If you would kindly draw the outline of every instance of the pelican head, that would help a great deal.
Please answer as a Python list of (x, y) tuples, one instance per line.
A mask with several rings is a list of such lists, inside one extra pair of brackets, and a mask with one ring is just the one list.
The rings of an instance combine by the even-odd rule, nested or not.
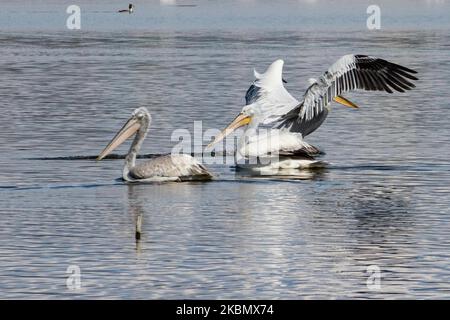
[(128, 120), (114, 137), (100, 154), (97, 158), (98, 162), (104, 158), (119, 146), (125, 141), (136, 133), (145, 135), (147, 131), (152, 119), (150, 114), (145, 107), (141, 107), (134, 110), (131, 116)]
[(239, 128), (250, 124), (255, 121), (259, 114), (257, 108), (252, 104), (245, 106), (236, 118), (224, 129), (215, 138), (207, 147), (208, 148), (221, 141), (230, 134)]

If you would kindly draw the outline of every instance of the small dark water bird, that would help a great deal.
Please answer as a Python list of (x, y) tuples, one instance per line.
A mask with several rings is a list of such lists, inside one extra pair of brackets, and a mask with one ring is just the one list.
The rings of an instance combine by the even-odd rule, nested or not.
[(130, 3), (128, 7), (128, 9), (124, 9), (117, 11), (120, 13), (122, 13), (127, 12), (131, 14), (134, 10), (134, 5)]

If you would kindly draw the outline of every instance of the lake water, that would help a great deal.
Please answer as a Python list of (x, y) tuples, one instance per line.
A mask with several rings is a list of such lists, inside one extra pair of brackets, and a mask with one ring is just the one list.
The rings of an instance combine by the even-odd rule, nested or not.
[[(0, 131), (0, 299), (111, 298), (135, 299), (172, 298), (263, 298), (276, 299), (321, 298), (450, 298), (450, 119), (449, 115), (450, 59), (449, 4), (444, 1), (416, 1), (416, 7), (401, 11), (403, 2), (382, 5), (382, 30), (366, 30), (366, 4), (348, 2), (336, 11), (323, 2), (303, 1), (274, 5), (264, 1), (244, 2), (191, 1), (195, 6), (177, 7), (175, 1), (137, 3), (134, 15), (116, 15), (115, 10), (124, 6), (122, 2), (79, 2), (82, 9), (82, 30), (67, 30), (65, 8), (72, 2), (47, 1), (28, 3), (6, 2), (0, 16), (0, 97), (2, 113)], [(287, 90), (300, 99), (310, 77), (318, 77), (334, 60), (347, 53), (373, 54), (419, 71), (417, 89), (401, 95), (358, 91), (346, 96), (362, 107), (355, 111), (335, 105), (325, 124), (306, 140), (327, 152), (323, 159), (330, 163), (327, 169), (287, 178), (243, 176), (230, 165), (209, 165), (217, 178), (207, 183), (125, 184), (119, 181), (124, 160), (93, 160), (136, 107), (147, 106), (154, 120), (142, 152), (146, 154), (168, 153), (177, 142), (170, 138), (174, 129), (193, 131), (195, 121), (202, 120), (203, 129), (222, 128), (242, 109), (245, 91), (253, 79), (252, 68), (262, 71), (277, 57), (285, 60), (284, 74)], [(68, 266), (79, 266), (81, 273), (81, 290), (71, 290), (66, 285)], [(367, 286), (370, 268), (381, 269), (380, 288)], [(135, 219), (142, 214), (142, 240), (135, 241)], [(127, 143), (116, 151), (123, 155), (128, 149)]]

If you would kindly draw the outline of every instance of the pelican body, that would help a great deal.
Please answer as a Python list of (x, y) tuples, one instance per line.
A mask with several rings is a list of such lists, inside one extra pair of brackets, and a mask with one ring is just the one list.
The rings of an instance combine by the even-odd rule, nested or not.
[[(252, 168), (257, 170), (272, 169), (298, 169), (322, 166), (326, 163), (314, 159), (317, 155), (322, 153), (319, 149), (307, 143), (304, 138), (322, 125), (330, 110), (330, 103), (334, 101), (351, 108), (359, 108), (356, 104), (343, 97), (342, 93), (359, 89), (374, 91), (384, 91), (390, 93), (394, 91), (404, 92), (415, 87), (411, 80), (418, 80), (414, 75), (416, 71), (382, 59), (370, 56), (349, 54), (339, 58), (319, 79), (309, 79), (309, 86), (304, 95), (302, 102), (295, 99), (285, 88), (283, 84), (282, 70), (284, 62), (280, 59), (273, 62), (263, 75), (254, 71), (255, 80), (246, 93), (246, 104), (238, 115), (214, 140), (208, 147), (220, 141), (239, 127), (246, 126), (243, 136), (240, 140), (236, 152), (237, 167)], [(265, 166), (257, 162), (250, 164), (242, 161), (253, 157), (271, 159)]]
[(189, 155), (181, 154), (168, 154), (157, 157), (136, 165), (136, 157), (147, 134), (152, 119), (150, 114), (145, 107), (135, 109), (130, 118), (100, 154), (96, 160), (101, 160), (134, 134), (135, 136), (128, 153), (125, 158), (125, 162), (122, 175), (123, 180), (131, 182), (141, 181), (146, 182), (184, 181), (201, 180), (211, 180), (212, 174), (200, 163), (196, 159)]
[(315, 159), (313, 155), (317, 155), (321, 152), (318, 149), (304, 141), (301, 134), (297, 133), (292, 133), (282, 130), (264, 125), (264, 121), (261, 117), (261, 114), (249, 108), (244, 108), (244, 113), (240, 114), (231, 124), (231, 128), (236, 128), (241, 126), (248, 122), (247, 126), (243, 134), (239, 140), (235, 156), (236, 167), (264, 174), (276, 174), (278, 170), (316, 168), (325, 166), (325, 162)]
[(259, 74), (255, 69), (254, 73), (256, 80), (246, 92), (246, 104), (238, 116), (207, 146), (210, 147), (220, 141), (240, 127), (246, 126), (243, 134), (239, 140), (235, 155), (236, 168), (250, 170), (256, 173), (278, 174), (278, 170), (317, 168), (326, 166), (325, 162), (315, 159), (314, 155), (321, 154), (320, 150), (304, 141), (302, 133), (292, 132), (273, 127), (273, 123), (296, 106), (299, 102), (287, 92), (284, 86), (285, 81), (282, 76), (283, 60), (278, 60), (271, 64), (264, 74)]

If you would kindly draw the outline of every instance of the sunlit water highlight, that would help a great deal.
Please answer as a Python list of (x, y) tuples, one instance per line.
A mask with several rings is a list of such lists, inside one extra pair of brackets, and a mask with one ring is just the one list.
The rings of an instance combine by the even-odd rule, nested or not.
[[(219, 19), (228, 31), (186, 30), (151, 30), (137, 11), (140, 29), (129, 26), (110, 31), (101, 22), (75, 34), (61, 29), (52, 21), (41, 33), (22, 21), (19, 30), (0, 31), (0, 99), (2, 106), (0, 133), (0, 298), (414, 298), (450, 298), (450, 236), (449, 232), (450, 136), (449, 106), (450, 68), (450, 34), (446, 28), (368, 31), (364, 27), (342, 32), (315, 22), (323, 31), (305, 32), (291, 18), (286, 32), (278, 20), (275, 30), (248, 30)], [(210, 165), (217, 178), (209, 183), (125, 184), (119, 180), (123, 159), (94, 162), (97, 155), (135, 107), (147, 106), (154, 120), (143, 149), (144, 155), (171, 152), (171, 133), (179, 127), (192, 131), (194, 120), (203, 120), (203, 129), (221, 128), (240, 111), (246, 89), (252, 80), (253, 66), (261, 71), (276, 58), (284, 58), (287, 88), (299, 98), (307, 85), (306, 80), (323, 72), (335, 59), (349, 52), (377, 55), (418, 70), (420, 79), (414, 92), (391, 95), (366, 91), (347, 95), (362, 107), (356, 111), (335, 106), (327, 121), (308, 141), (327, 151), (323, 158), (331, 164), (324, 170), (304, 172), (298, 177), (249, 177), (228, 165)], [(82, 290), (70, 291), (66, 286), (68, 265), (80, 266)], [(381, 289), (372, 290), (366, 286), (369, 265), (378, 265), (382, 270)], [(135, 242), (135, 218), (143, 215), (142, 240)], [(116, 152), (125, 154), (126, 144)]]

